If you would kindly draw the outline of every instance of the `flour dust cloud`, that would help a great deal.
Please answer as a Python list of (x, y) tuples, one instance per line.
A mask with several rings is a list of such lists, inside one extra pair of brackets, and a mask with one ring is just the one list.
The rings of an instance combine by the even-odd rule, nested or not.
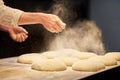
[(97, 54), (103, 54), (105, 53), (105, 49), (102, 39), (102, 35), (101, 31), (97, 26), (95, 22), (88, 20), (79, 21), (81, 20), (75, 20), (77, 15), (76, 13), (70, 10), (71, 6), (72, 5), (68, 4), (68, 1), (67, 0), (63, 0), (59, 1), (55, 0), (55, 5), (54, 3), (50, 10), (51, 13), (56, 15), (60, 17), (67, 25), (65, 30), (63, 30), (63, 32), (56, 34), (55, 38), (52, 40), (51, 41), (48, 45), (48, 50), (56, 50), (68, 48), (75, 49), (81, 51), (93, 52)]

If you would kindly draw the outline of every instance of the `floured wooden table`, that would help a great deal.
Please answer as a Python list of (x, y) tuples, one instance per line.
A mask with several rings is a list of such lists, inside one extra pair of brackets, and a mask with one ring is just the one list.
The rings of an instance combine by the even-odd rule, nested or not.
[(119, 67), (120, 66), (120, 62), (118, 62), (118, 65), (106, 67), (105, 69), (95, 72), (89, 72), (75, 71), (70, 68), (72, 67), (68, 67), (67, 70), (63, 71), (45, 72), (47, 71), (38, 71), (31, 69), (31, 65), (29, 64), (23, 64), (17, 63), (17, 57), (12, 57), (10, 58), (0, 59), (0, 80), (76, 80), (81, 79), (86, 77), (91, 76), (104, 71), (117, 67)]

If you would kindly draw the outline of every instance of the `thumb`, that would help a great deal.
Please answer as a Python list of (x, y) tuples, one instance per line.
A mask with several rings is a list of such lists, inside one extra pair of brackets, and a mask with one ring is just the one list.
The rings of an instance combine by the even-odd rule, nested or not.
[(19, 27), (15, 28), (21, 30), (21, 32), (25, 32), (23, 33), (28, 34), (27, 30), (21, 27)]

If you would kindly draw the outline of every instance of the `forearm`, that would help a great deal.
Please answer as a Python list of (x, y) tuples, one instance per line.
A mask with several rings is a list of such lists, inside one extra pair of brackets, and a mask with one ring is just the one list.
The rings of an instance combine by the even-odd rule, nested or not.
[(42, 14), (44, 13), (34, 13), (28, 12), (24, 12), (20, 17), (18, 21), (18, 25), (22, 25), (33, 24), (38, 24), (42, 23), (41, 18), (42, 20)]

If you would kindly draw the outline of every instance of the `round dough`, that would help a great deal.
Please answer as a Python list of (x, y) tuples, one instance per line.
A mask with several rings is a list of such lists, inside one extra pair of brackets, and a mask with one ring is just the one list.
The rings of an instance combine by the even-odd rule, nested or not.
[(42, 56), (44, 56), (48, 59), (52, 59), (58, 56), (60, 56), (58, 52), (56, 51), (49, 51), (41, 53)]
[(32, 65), (32, 69), (33, 69), (41, 71), (62, 71), (67, 69), (67, 67), (64, 62), (61, 61), (57, 59), (46, 59), (46, 60), (34, 62)]
[(56, 58), (62, 61), (68, 66), (72, 66), (73, 63), (79, 60), (80, 59), (72, 57), (66, 56), (61, 56), (63, 57), (58, 57)]
[(104, 65), (109, 66), (117, 65), (117, 60), (115, 58), (107, 56), (96, 56), (89, 59), (93, 59), (93, 60), (102, 62)]
[(113, 57), (118, 61), (120, 61), (120, 52), (108, 52), (108, 53), (104, 55), (107, 56)]
[(72, 56), (74, 54), (79, 54), (80, 52), (80, 51), (73, 49), (60, 49), (62, 50), (57, 50), (58, 53), (60, 53), (60, 56)]
[(87, 59), (92, 57), (97, 56), (97, 54), (89, 52), (79, 52), (81, 53), (73, 54), (72, 57), (75, 57), (81, 59)]
[(27, 53), (29, 54), (24, 54), (20, 56), (17, 58), (17, 62), (26, 64), (30, 64), (34, 62), (34, 61), (41, 60), (45, 59), (45, 57), (40, 55), (41, 54), (35, 53)]
[(80, 60), (72, 65), (72, 69), (78, 71), (85, 71), (92, 72), (100, 70), (105, 68), (105, 66), (102, 62), (98, 61), (95, 61), (91, 59), (87, 59), (83, 60)]

